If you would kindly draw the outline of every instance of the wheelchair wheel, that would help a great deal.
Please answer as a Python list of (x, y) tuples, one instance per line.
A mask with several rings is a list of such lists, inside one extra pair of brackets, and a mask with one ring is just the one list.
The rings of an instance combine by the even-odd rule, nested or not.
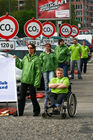
[(53, 112), (53, 108), (51, 106), (51, 102), (49, 98), (48, 97), (46, 103), (45, 107), (45, 111), (47, 116), (51, 117), (53, 113), (51, 112)]
[(77, 100), (75, 94), (71, 93), (67, 100), (67, 108), (68, 114), (70, 117), (74, 117), (76, 113)]

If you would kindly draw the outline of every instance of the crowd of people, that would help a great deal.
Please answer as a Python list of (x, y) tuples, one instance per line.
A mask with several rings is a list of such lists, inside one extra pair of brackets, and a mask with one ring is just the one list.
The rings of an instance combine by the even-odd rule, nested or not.
[[(82, 46), (79, 45), (76, 38), (74, 38), (73, 41), (73, 45), (72, 45), (69, 47), (66, 45), (63, 39), (59, 39), (58, 42), (58, 46), (54, 49), (56, 50), (52, 51), (50, 43), (45, 44), (45, 51), (40, 54), (40, 56), (37, 56), (36, 53), (36, 46), (33, 44), (32, 43), (28, 44), (28, 53), (20, 62), (20, 59), (15, 55), (12, 57), (16, 58), (16, 66), (21, 69), (22, 69), (21, 84), (21, 90), (20, 99), (18, 104), (19, 112), (19, 116), (23, 116), (25, 106), (26, 94), (28, 87), (29, 87), (31, 98), (31, 99), (33, 106), (33, 116), (38, 116), (40, 113), (40, 106), (36, 98), (36, 88), (40, 87), (41, 75), (42, 73), (44, 80), (45, 87), (45, 91), (46, 97), (50, 91), (53, 105), (54, 103), (54, 96), (57, 96), (57, 100), (59, 104), (60, 102), (60, 97), (63, 99), (68, 91), (69, 82), (68, 71), (68, 67), (70, 63), (71, 77), (71, 79), (74, 79), (74, 71), (75, 65), (77, 66), (78, 74), (78, 79), (82, 79), (81, 72), (82, 74), (82, 70), (85, 74), (87, 71), (87, 61), (89, 49), (88, 45), (87, 47), (84, 40)], [(84, 64), (84, 69), (83, 67)], [(56, 78), (55, 76), (56, 73)]]

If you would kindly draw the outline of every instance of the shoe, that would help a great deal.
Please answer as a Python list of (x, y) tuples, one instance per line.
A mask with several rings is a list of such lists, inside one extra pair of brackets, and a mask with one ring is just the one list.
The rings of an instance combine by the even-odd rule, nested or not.
[(23, 114), (19, 114), (18, 116), (17, 110), (13, 115), (15, 117), (19, 116), (23, 116)]
[(33, 116), (39, 116), (40, 113), (33, 113)]

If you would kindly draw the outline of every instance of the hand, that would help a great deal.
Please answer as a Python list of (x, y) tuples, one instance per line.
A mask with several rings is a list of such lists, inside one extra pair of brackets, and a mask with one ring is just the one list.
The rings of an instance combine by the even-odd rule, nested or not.
[(13, 58), (17, 58), (16, 54), (15, 56), (14, 54)]

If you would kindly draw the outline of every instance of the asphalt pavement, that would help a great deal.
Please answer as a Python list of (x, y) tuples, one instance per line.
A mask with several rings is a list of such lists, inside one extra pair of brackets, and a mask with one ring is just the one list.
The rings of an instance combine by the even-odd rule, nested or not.
[(8, 117), (0, 117), (0, 140), (70, 140), (68, 139), (75, 140), (93, 140), (93, 57), (92, 57), (89, 62), (88, 65), (87, 74), (82, 74), (83, 79), (82, 80), (78, 80), (76, 74), (74, 80), (71, 80), (72, 84), (72, 92), (75, 93), (75, 94), (77, 98), (77, 112), (75, 117), (74, 118), (70, 118), (68, 115), (66, 119), (61, 119), (61, 117), (60, 116), (56, 116), (44, 118), (42, 118), (41, 114), (43, 113), (44, 109), (44, 104), (45, 98), (41, 99), (38, 100), (40, 104), (41, 108), (41, 112), (40, 116), (36, 117), (33, 117), (32, 109), (32, 105), (29, 99), (27, 99), (27, 101), (25, 109), (24, 116), (20, 117), (6, 116)]

